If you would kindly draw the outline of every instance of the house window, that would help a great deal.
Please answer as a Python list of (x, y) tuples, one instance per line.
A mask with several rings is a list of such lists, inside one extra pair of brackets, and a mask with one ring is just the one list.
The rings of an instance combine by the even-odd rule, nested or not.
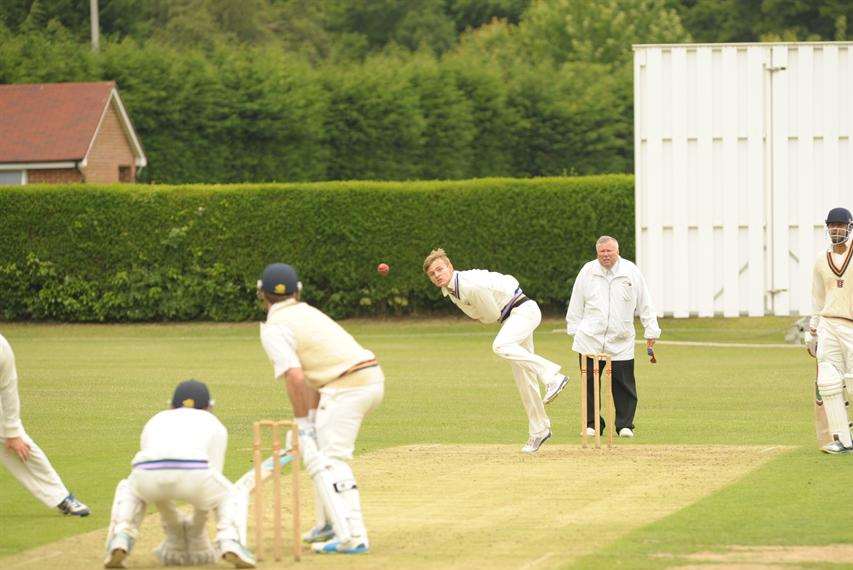
[(131, 177), (131, 166), (118, 166), (118, 176), (119, 182), (128, 183), (133, 181)]
[(0, 185), (21, 185), (26, 184), (26, 171), (22, 170), (11, 170), (9, 171), (0, 171)]

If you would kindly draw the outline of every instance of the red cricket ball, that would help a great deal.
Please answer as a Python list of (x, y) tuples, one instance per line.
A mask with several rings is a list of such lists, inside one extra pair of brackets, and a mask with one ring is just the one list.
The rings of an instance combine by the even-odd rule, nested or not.
[(389, 273), (390, 269), (389, 265), (386, 263), (381, 263), (377, 266), (377, 270), (380, 275), (385, 276)]

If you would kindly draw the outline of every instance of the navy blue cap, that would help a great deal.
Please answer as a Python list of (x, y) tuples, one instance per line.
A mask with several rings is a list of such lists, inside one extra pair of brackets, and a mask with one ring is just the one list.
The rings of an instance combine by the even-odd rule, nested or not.
[(853, 223), (853, 216), (848, 209), (841, 207), (837, 207), (830, 210), (825, 221), (826, 224), (835, 223), (843, 223), (848, 224)]
[(210, 405), (210, 394), (206, 385), (198, 380), (191, 379), (181, 382), (176, 388), (173, 395), (171, 404), (173, 408), (180, 408), (185, 407), (199, 409), (207, 409)]
[(282, 263), (269, 264), (264, 270), (261, 279), (258, 284), (258, 288), (268, 293), (278, 295), (290, 295), (295, 293), (301, 289), (301, 285), (296, 271), (292, 266)]

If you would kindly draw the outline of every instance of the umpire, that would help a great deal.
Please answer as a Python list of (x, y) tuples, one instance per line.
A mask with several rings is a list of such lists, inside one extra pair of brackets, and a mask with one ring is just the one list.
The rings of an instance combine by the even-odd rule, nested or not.
[[(597, 259), (586, 263), (580, 271), (573, 286), (566, 316), (567, 334), (574, 337), (572, 350), (580, 354), (609, 354), (612, 359), (613, 398), (616, 412), (616, 431), (620, 437), (633, 437), (634, 420), (637, 404), (637, 394), (634, 370), (634, 356), (635, 334), (633, 321), (634, 315), (638, 314), (643, 325), (647, 347), (651, 349), (661, 332), (645, 281), (638, 267), (633, 263), (620, 257), (618, 242), (611, 236), (601, 236), (596, 243)], [(587, 362), (587, 434), (594, 435), (594, 420), (599, 411), (593, 408), (592, 360)], [(602, 431), (605, 427), (603, 418), (601, 424)]]

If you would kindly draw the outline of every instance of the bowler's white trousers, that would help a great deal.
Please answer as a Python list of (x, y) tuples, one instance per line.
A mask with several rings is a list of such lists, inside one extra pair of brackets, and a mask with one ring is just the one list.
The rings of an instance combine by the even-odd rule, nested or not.
[(539, 436), (550, 429), (550, 420), (545, 412), (538, 382), (545, 384), (555, 381), (561, 366), (534, 353), (533, 333), (541, 322), (541, 312), (536, 302), (532, 300), (528, 300), (514, 309), (504, 322), (493, 343), (493, 352), (503, 358), (509, 360), (517, 388), (529, 420), (529, 435)]
[(48, 507), (56, 507), (68, 496), (69, 492), (43, 451), (25, 432), (21, 437), (30, 447), (30, 455), (26, 462), (21, 461), (17, 454), (5, 447), (6, 438), (0, 436), (0, 460), (10, 472), (27, 490)]

